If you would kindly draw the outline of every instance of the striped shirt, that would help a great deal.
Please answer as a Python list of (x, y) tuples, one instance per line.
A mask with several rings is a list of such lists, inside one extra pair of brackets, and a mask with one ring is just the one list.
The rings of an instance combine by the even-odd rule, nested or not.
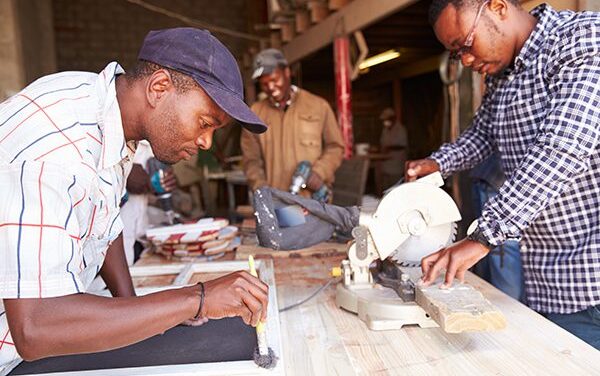
[(459, 170), (471, 168), (496, 150), (500, 153), (502, 167), (507, 179), (500, 189), (498, 195), (487, 203), (477, 223), (491, 243), (497, 245), (508, 239), (520, 239), (528, 305), (539, 312), (566, 314), (575, 312), (600, 304), (600, 157), (599, 149), (600, 131), (600, 13), (587, 12), (577, 13), (569, 11), (557, 12), (547, 5), (542, 5), (531, 11), (539, 21), (510, 68), (497, 77), (488, 77), (486, 96), (471, 125), (454, 144), (445, 144), (431, 156), (439, 164), (444, 176)]
[[(108, 246), (121, 232), (123, 226), (119, 214), (119, 203), (125, 192), (125, 181), (135, 149), (135, 143), (126, 144), (116, 95), (115, 78), (124, 71), (116, 62), (112, 62), (99, 74), (80, 72), (67, 72), (50, 75), (39, 79), (0, 105), (0, 190), (2, 197), (0, 204), (0, 298), (45, 298), (85, 292), (102, 265)], [(3, 305), (0, 302), (0, 374), (5, 374), (21, 361), (13, 343), (8, 327)]]

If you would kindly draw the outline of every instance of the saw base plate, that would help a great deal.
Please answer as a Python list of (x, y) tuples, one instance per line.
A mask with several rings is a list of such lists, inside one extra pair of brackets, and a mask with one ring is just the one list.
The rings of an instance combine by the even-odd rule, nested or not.
[(438, 324), (427, 315), (424, 310), (413, 301), (406, 302), (399, 298), (395, 291), (377, 284), (370, 286), (355, 286), (349, 287), (339, 282), (336, 292), (336, 302), (337, 306), (351, 312), (357, 313), (359, 318), (364, 321), (369, 329), (377, 331), (380, 330), (395, 330), (407, 325), (417, 325), (424, 328), (438, 327)]

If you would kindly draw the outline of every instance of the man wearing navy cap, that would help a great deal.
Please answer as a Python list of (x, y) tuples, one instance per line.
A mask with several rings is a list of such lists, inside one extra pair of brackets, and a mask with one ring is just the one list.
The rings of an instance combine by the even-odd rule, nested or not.
[[(199, 324), (211, 319), (239, 316), (248, 324), (255, 326), (266, 318), (268, 289), (266, 285), (246, 272), (238, 272), (198, 285), (136, 297), (123, 252), (119, 206), (138, 140), (148, 140), (157, 159), (170, 163), (189, 158), (200, 149), (210, 148), (214, 131), (236, 119), (250, 132), (263, 133), (267, 126), (244, 104), (242, 81), (235, 59), (225, 47), (208, 32), (191, 28), (177, 28), (149, 32), (140, 51), (137, 66), (126, 74), (116, 61), (111, 63), (100, 73), (66, 72), (42, 77), (0, 105), (0, 190), (4, 195), (0, 208), (0, 329), (0, 374), (6, 374), (23, 359), (30, 360), (59, 355), (96, 352), (125, 346), (163, 332), (181, 323)], [(115, 298), (99, 297), (85, 292), (98, 272), (103, 278)]]

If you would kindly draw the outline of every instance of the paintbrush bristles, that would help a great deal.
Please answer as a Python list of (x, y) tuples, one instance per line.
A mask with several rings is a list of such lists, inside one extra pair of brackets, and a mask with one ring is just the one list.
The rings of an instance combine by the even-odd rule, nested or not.
[[(275, 367), (278, 359), (271, 348), (269, 348), (267, 344), (266, 333), (266, 323), (262, 322), (259, 322), (256, 327), (257, 339), (257, 347), (254, 352), (254, 360), (256, 364), (263, 368), (271, 369)], [(248, 262), (250, 274), (254, 276), (254, 277), (258, 277), (256, 270), (253, 256), (249, 254)]]

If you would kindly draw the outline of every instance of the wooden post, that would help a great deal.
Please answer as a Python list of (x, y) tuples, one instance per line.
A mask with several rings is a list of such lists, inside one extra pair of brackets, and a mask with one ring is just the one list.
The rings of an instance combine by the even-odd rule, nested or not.
[(393, 106), (395, 114), (396, 120), (398, 123), (402, 123), (402, 89), (401, 85), (402, 81), (399, 79), (393, 79)]
[(351, 81), (350, 79), (351, 73), (349, 57), (349, 39), (347, 35), (336, 37), (334, 41), (334, 57), (335, 73), (336, 95), (338, 122), (341, 129), (345, 145), (344, 154), (345, 159), (351, 158), (353, 153), (353, 133), (352, 122), (351, 99)]
[(481, 104), (483, 95), (485, 88), (485, 83), (482, 75), (476, 72), (477, 71), (472, 71), (472, 110), (473, 116)]

